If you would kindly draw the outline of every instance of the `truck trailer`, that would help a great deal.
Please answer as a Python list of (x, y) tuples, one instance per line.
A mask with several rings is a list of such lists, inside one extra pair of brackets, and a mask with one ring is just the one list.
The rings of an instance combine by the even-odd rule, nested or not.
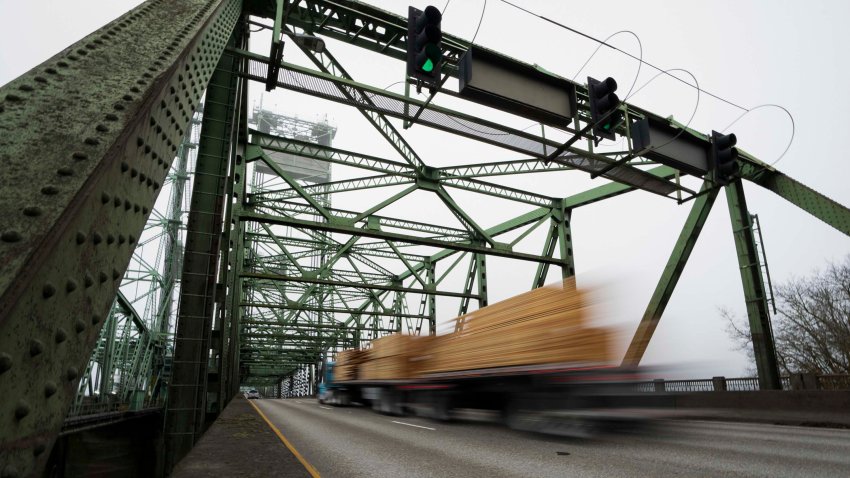
[(589, 292), (577, 290), (572, 280), (527, 292), (452, 320), (452, 333), (422, 337), (398, 334), (377, 338), (368, 349), (342, 351), (337, 356), (337, 361), (326, 363), (318, 397), (319, 402), (339, 406), (361, 404), (383, 414), (421, 416), (441, 421), (453, 420), (465, 409), (492, 410), (507, 425), (515, 429), (567, 435), (585, 435), (601, 429), (642, 424), (647, 413), (635, 409), (637, 394), (633, 384), (641, 379), (636, 370), (613, 364), (612, 345), (613, 332), (610, 328), (589, 326), (594, 302)]

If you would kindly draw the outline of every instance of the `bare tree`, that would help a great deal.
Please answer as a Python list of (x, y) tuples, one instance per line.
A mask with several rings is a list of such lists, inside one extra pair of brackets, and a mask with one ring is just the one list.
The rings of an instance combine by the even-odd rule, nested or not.
[[(840, 264), (831, 264), (824, 272), (816, 271), (811, 277), (792, 279), (776, 288), (777, 313), (773, 320), (773, 332), (779, 368), (783, 374), (799, 372), (823, 374), (850, 374), (850, 254)], [(745, 348), (752, 360), (752, 344), (748, 324), (737, 319), (727, 309), (721, 309), (719, 313), (729, 321), (727, 331), (740, 348)]]

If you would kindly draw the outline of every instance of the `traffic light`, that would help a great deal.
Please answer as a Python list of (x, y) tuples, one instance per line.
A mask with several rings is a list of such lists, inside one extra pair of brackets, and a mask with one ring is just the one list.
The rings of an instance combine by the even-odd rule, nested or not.
[(737, 142), (737, 137), (733, 134), (724, 135), (712, 130), (711, 153), (712, 165), (714, 172), (714, 180), (719, 183), (725, 185), (737, 174), (739, 169), (737, 161), (738, 155), (738, 150), (734, 147)]
[(615, 139), (614, 129), (623, 121), (622, 112), (617, 109), (620, 103), (618, 96), (614, 93), (617, 88), (617, 83), (613, 78), (609, 77), (602, 82), (588, 76), (588, 84), (589, 104), (591, 115), (591, 120), (595, 125), (593, 128), (593, 135), (611, 140)]
[(438, 86), (440, 81), (442, 53), (441, 42), (442, 35), (441, 28), (441, 21), (442, 15), (437, 7), (431, 6), (426, 7), (424, 11), (419, 10), (411, 6), (408, 16), (407, 55), (407, 74), (422, 81), (430, 87), (434, 88)]

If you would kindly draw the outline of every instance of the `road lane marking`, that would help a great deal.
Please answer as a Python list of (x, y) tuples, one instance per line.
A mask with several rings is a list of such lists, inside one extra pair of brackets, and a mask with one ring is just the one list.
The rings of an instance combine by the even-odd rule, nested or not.
[(301, 404), (303, 402), (296, 400), (295, 403)]
[(261, 417), (275, 433), (284, 444), (293, 454), (313, 478), (320, 478), (320, 474), (318, 472), (295, 448), (284, 436), (281, 432), (266, 416), (259, 408), (259, 407), (250, 401), (248, 401), (254, 408)]
[(323, 409), (332, 410), (334, 409), (332, 407), (328, 407), (320, 405), (319, 407)]
[(434, 428), (423, 426), (396, 421), (392, 421), (392, 423), (394, 423), (408, 426), (426, 429), (434, 431), (437, 430)]

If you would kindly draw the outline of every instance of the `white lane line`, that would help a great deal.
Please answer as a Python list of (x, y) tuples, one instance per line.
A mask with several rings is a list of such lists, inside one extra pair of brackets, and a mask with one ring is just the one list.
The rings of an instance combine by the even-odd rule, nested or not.
[(434, 428), (423, 426), (396, 421), (392, 421), (392, 423), (394, 423), (408, 426), (426, 429), (434, 431), (437, 430)]
[(322, 406), (320, 405), (319, 407), (323, 409), (331, 410), (333, 409), (332, 407), (328, 407)]
[(301, 404), (303, 402), (296, 400), (295, 403)]

